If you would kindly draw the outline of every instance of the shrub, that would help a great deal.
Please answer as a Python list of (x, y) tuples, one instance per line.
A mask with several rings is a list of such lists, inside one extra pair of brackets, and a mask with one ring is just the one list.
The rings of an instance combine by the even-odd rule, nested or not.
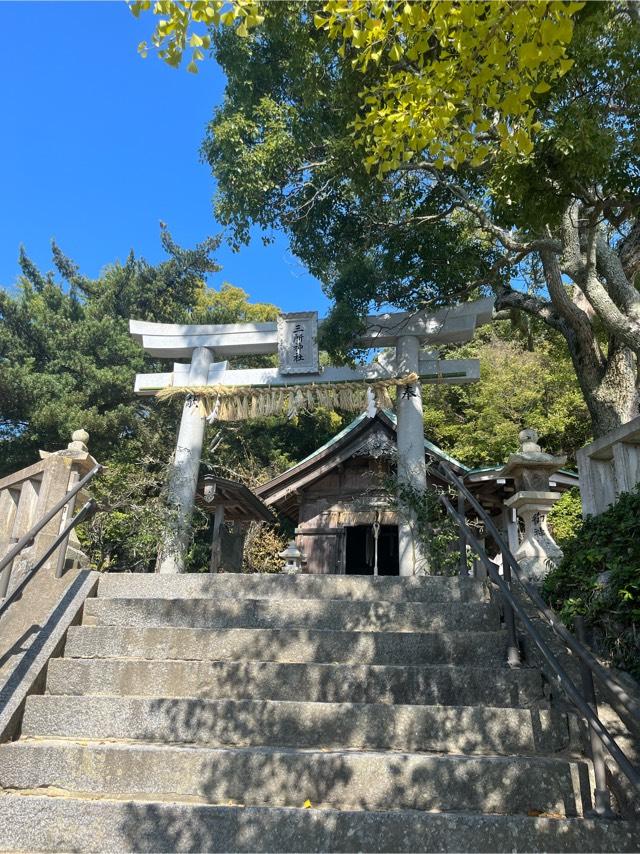
[(574, 539), (563, 542), (564, 558), (557, 567), (550, 572), (544, 583), (543, 591), (547, 600), (559, 613), (565, 623), (571, 627), (575, 615), (582, 614), (593, 631), (596, 651), (605, 656), (615, 665), (627, 670), (638, 678), (640, 671), (640, 485), (633, 492), (623, 494), (613, 506), (597, 517), (588, 517), (579, 528)]
[[(409, 521), (425, 554), (429, 556), (429, 575), (457, 576), (459, 572), (459, 534), (456, 522), (449, 516), (439, 500), (441, 489), (429, 487), (424, 491), (417, 490), (409, 484), (389, 481), (387, 488), (391, 496), (391, 503), (397, 510), (400, 518)], [(468, 552), (467, 565), (471, 566), (473, 556)], [(407, 516), (407, 508), (413, 516)]]
[(574, 487), (565, 492), (552, 508), (548, 516), (548, 522), (552, 533), (557, 543), (563, 548), (574, 539), (582, 524), (582, 505), (579, 488)]
[(265, 523), (252, 522), (249, 527), (244, 547), (243, 564), (243, 572), (254, 573), (276, 573), (281, 571), (284, 564), (284, 560), (277, 555), (286, 548), (287, 540), (273, 527)]

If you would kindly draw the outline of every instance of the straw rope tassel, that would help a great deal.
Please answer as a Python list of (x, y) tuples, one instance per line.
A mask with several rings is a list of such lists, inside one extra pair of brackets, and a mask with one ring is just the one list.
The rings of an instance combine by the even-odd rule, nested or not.
[[(341, 409), (352, 412), (364, 411), (367, 405), (367, 389), (372, 389), (375, 396), (375, 403), (378, 408), (392, 408), (392, 403), (389, 389), (414, 384), (419, 378), (415, 372), (406, 376), (375, 381), (359, 380), (333, 384), (271, 387), (197, 386), (190, 387), (182, 386), (165, 388), (158, 391), (155, 396), (161, 401), (182, 397), (191, 396), (197, 399), (199, 410), (209, 421), (241, 421), (274, 415), (292, 418), (301, 410), (310, 410), (318, 406)], [(437, 382), (443, 382), (440, 375)]]

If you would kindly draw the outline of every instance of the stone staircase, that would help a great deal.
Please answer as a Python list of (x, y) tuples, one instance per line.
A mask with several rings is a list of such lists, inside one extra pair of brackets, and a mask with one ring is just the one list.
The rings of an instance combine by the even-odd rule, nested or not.
[(116, 851), (637, 851), (640, 847), (640, 831), (636, 823), (588, 818), (593, 784), (589, 762), (582, 757), (576, 720), (545, 702), (542, 675), (533, 668), (508, 669), (505, 664), (505, 638), (496, 609), (481, 582), (473, 579), (322, 576), (167, 575), (113, 575), (101, 578), (97, 598), (87, 600), (82, 625), (69, 630), (64, 657), (50, 660), (45, 694), (27, 699), (20, 740), (0, 746), (0, 846), (1, 850)]

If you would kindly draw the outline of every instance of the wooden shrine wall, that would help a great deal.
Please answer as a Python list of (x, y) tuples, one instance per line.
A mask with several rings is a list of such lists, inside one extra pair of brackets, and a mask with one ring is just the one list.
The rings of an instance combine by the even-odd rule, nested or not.
[(298, 525), (296, 529), (296, 543), (307, 559), (306, 571), (313, 574), (338, 574), (344, 572), (345, 544), (345, 528), (354, 525), (371, 525), (375, 520), (377, 511), (380, 523), (386, 525), (397, 524), (397, 513), (390, 505), (384, 486), (390, 470), (385, 462), (367, 457), (355, 457), (332, 471), (303, 490), (301, 494)]

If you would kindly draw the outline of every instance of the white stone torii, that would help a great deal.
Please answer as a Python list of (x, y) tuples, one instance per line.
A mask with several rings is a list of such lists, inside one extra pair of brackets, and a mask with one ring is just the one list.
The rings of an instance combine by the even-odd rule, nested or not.
[[(160, 358), (190, 357), (190, 364), (174, 364), (172, 372), (136, 375), (135, 392), (142, 395), (153, 395), (162, 388), (208, 386), (267, 387), (389, 379), (416, 374), (422, 379), (409, 389), (399, 388), (396, 405), (397, 422), (398, 478), (421, 492), (426, 488), (422, 399), (421, 382), (468, 383), (479, 379), (478, 360), (440, 360), (433, 351), (421, 351), (421, 347), (469, 341), (477, 325), (490, 322), (494, 302), (489, 298), (440, 310), (432, 314), (387, 313), (368, 317), (365, 332), (354, 341), (355, 346), (366, 348), (395, 348), (395, 358), (386, 355), (375, 362), (355, 368), (343, 367), (319, 367), (317, 359), (317, 314), (308, 312), (283, 315), (275, 322), (213, 325), (178, 325), (130, 320), (130, 332), (148, 354)], [(184, 404), (174, 459), (168, 485), (168, 503), (176, 513), (175, 523), (159, 555), (156, 571), (163, 573), (182, 573), (189, 540), (191, 519), (197, 486), (206, 419), (200, 408), (187, 398)], [(414, 575), (427, 562), (427, 556), (421, 554), (413, 533), (412, 521), (408, 516), (399, 523), (400, 576)], [(273, 353), (280, 354), (280, 368), (228, 370), (226, 361), (214, 363), (214, 358)], [(294, 335), (300, 330), (310, 333), (296, 346)]]

